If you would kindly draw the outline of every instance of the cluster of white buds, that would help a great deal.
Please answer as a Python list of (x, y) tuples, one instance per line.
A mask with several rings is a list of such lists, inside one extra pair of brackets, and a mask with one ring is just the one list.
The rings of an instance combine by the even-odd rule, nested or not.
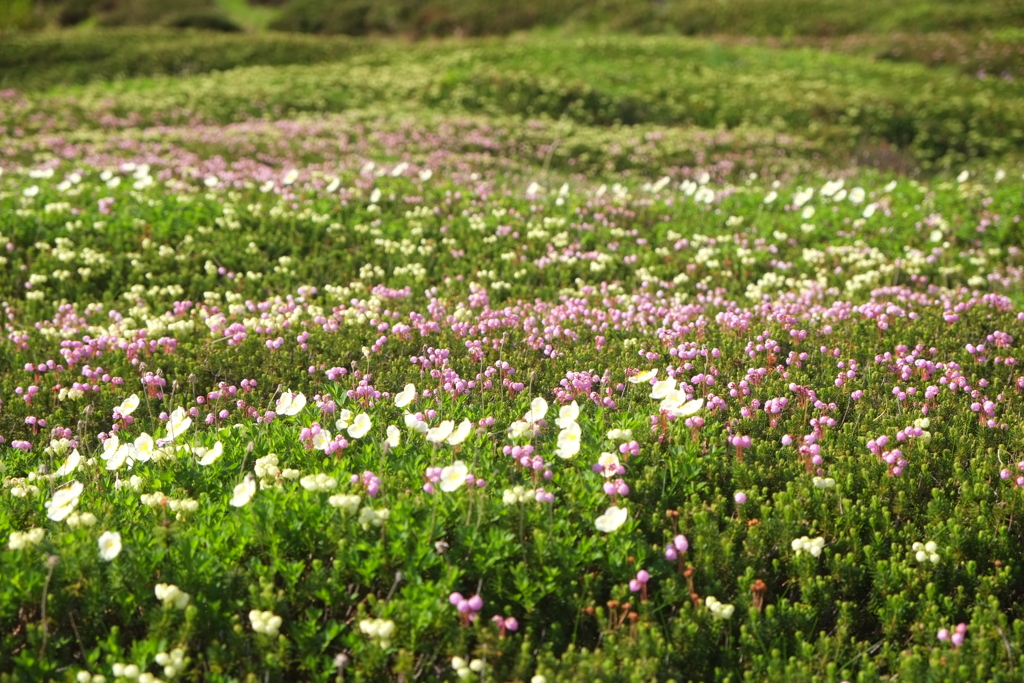
[(299, 481), (300, 485), (309, 492), (327, 492), (336, 488), (338, 484), (336, 479), (323, 473), (319, 473), (314, 475), (307, 475), (302, 477)]
[(941, 558), (938, 553), (938, 545), (933, 541), (929, 541), (925, 543), (917, 542), (912, 545), (912, 549), (915, 554), (915, 558), (918, 563), (922, 563), (929, 561), (934, 564), (938, 564)]
[(475, 673), (480, 673), (484, 668), (484, 664), (482, 660), (478, 659), (474, 659), (468, 662), (462, 657), (456, 656), (452, 658), (452, 666), (460, 680), (468, 680)]
[(802, 552), (807, 552), (816, 558), (820, 556), (825, 544), (823, 537), (819, 537), (812, 539), (806, 536), (792, 540), (791, 546), (798, 556)]
[(361, 500), (360, 496), (348, 494), (336, 494), (329, 497), (328, 502), (331, 506), (339, 509), (346, 514), (353, 515), (358, 511)]
[(15, 531), (10, 533), (8, 544), (9, 550), (19, 550), (39, 544), (45, 536), (45, 529), (36, 527), (26, 532), (21, 532)]
[(172, 678), (178, 675), (184, 668), (186, 664), (185, 653), (182, 648), (175, 648), (169, 653), (165, 652), (161, 652), (156, 655), (155, 660), (157, 664), (163, 667), (164, 673), (167, 678)]
[(178, 586), (171, 584), (157, 583), (154, 589), (156, 598), (162, 601), (165, 607), (173, 607), (182, 610), (187, 606), (191, 598), (190, 594), (181, 590)]
[(376, 640), (382, 649), (388, 649), (391, 645), (391, 640), (396, 628), (394, 621), (377, 618), (361, 620), (359, 626), (361, 632)]
[(385, 521), (390, 517), (390, 510), (383, 508), (376, 510), (370, 507), (363, 507), (359, 513), (358, 521), (364, 530), (369, 530), (371, 526), (376, 527), (381, 527)]
[(712, 615), (715, 619), (724, 620), (731, 618), (735, 609), (732, 604), (726, 604), (722, 603), (713, 596), (707, 596), (705, 603)]
[(282, 618), (269, 611), (254, 610), (249, 611), (249, 617), (253, 630), (259, 633), (263, 633), (271, 637), (276, 637), (283, 622)]

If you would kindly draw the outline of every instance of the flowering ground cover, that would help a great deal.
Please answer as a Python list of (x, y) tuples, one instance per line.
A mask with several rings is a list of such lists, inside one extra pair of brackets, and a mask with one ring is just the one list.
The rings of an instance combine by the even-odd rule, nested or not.
[[(655, 118), (640, 127), (606, 126), (600, 116), (553, 120), (494, 103), (481, 73), (450, 77), (444, 94), (462, 105), (443, 112), (441, 93), (416, 88), (423, 110), (367, 101), (399, 73), (370, 59), (355, 74), (313, 66), (311, 72), (370, 84), (352, 100), (300, 100), (315, 91), (299, 70), (263, 67), (172, 82), (136, 81), (52, 91), (3, 93), (0, 190), (0, 300), (3, 306), (0, 388), (0, 679), (152, 682), (166, 680), (821, 680), (1020, 680), (1024, 642), (1021, 500), (1024, 372), (1017, 367), (1024, 321), (1023, 180), (1010, 155), (966, 160), (964, 167), (925, 180), (821, 161), (821, 137), (776, 134), (770, 126), (679, 130)], [(995, 98), (1011, 91), (1004, 83), (974, 85)], [(951, 159), (921, 141), (921, 159)]]

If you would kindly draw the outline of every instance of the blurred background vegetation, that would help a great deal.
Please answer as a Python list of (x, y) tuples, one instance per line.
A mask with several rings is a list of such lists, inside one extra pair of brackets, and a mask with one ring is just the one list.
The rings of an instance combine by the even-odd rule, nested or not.
[[(287, 114), (349, 111), (373, 105), (404, 111), (411, 101), (422, 107), (494, 116), (545, 117), (603, 129), (623, 125), (684, 126), (733, 131), (752, 126), (813, 143), (815, 153), (843, 162), (909, 172), (955, 166), (967, 159), (1024, 157), (1024, 0), (533, 0), (0, 0), (0, 92), (36, 93), (33, 107), (85, 84), (126, 82), (125, 89), (155, 88), (130, 111), (152, 111), (155, 99), (220, 123), (263, 115), (274, 106)], [(34, 131), (35, 123), (8, 121), (8, 133)], [(180, 77), (181, 81), (146, 85), (145, 78)]]
[(156, 26), (236, 31), (271, 30), (356, 36), (378, 34), (411, 37), (500, 35), (531, 28), (560, 26), (650, 33), (717, 34), (784, 37), (832, 37), (866, 33), (974, 32), (1024, 26), (1024, 3), (1019, 0), (875, 0), (866, 3), (853, 0), (173, 0), (5, 0), (0, 3), (0, 30), (37, 30), (53, 27), (92, 26)]

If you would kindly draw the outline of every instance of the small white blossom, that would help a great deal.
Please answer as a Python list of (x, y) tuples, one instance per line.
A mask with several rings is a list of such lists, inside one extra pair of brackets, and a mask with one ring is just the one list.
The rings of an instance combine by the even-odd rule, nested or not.
[(621, 527), (628, 519), (628, 509), (615, 506), (610, 506), (603, 514), (596, 518), (595, 525), (598, 530), (604, 533), (610, 533), (615, 531)]
[(409, 405), (416, 397), (416, 387), (411, 383), (406, 385), (402, 391), (395, 395), (394, 400), (395, 405), (400, 409), (403, 409)]
[(451, 465), (443, 468), (441, 472), (441, 476), (440, 489), (444, 492), (453, 492), (465, 484), (465, 480), (469, 473), (468, 468), (463, 461), (459, 460)]
[(357, 415), (353, 420), (352, 424), (348, 426), (347, 432), (352, 439), (359, 439), (363, 437), (369, 432), (372, 427), (372, 422), (370, 417), (365, 412)]
[(251, 474), (247, 474), (244, 480), (233, 488), (233, 495), (229, 502), (229, 504), (235, 507), (242, 507), (246, 505), (250, 502), (256, 491), (256, 484), (255, 480)]
[(105, 531), (100, 536), (98, 540), (99, 552), (101, 558), (108, 562), (114, 560), (120, 553), (122, 549), (121, 535), (117, 532)]
[(299, 413), (306, 405), (306, 397), (301, 393), (293, 393), (285, 391), (279, 397), (276, 402), (276, 412), (278, 415), (293, 416)]

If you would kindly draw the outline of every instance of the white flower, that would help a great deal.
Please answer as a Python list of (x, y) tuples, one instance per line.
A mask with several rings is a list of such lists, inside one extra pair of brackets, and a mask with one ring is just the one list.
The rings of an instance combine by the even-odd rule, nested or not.
[(133, 394), (125, 399), (116, 409), (117, 412), (122, 418), (131, 415), (138, 406), (140, 402), (139, 397), (135, 394)]
[(105, 450), (102, 456), (106, 462), (105, 469), (112, 471), (119, 469), (124, 465), (126, 461), (131, 460), (133, 464), (135, 460), (135, 446), (132, 444), (121, 444), (112, 451)]
[(429, 429), (426, 434), (427, 441), (434, 443), (440, 443), (446, 440), (451, 434), (454, 429), (454, 421), (450, 420), (445, 420), (435, 427)]
[(777, 191), (772, 190), (763, 198), (763, 203), (767, 205), (773, 203), (777, 199), (778, 195)]
[(465, 418), (446, 440), (447, 443), (452, 446), (456, 446), (462, 443), (471, 433), (473, 426), (471, 422)]
[(844, 187), (844, 180), (840, 179), (835, 181), (827, 181), (820, 191), (820, 194), (825, 197), (831, 197)]
[(350, 410), (346, 409), (341, 409), (339, 412), (339, 417), (335, 424), (336, 429), (343, 432), (351, 424), (354, 416)]
[(167, 437), (173, 440), (188, 430), (192, 423), (192, 419), (185, 411), (182, 407), (178, 407), (170, 414), (167, 425)]
[(524, 420), (519, 420), (511, 424), (508, 430), (509, 438), (515, 440), (537, 431), (535, 427), (534, 423), (528, 422)]
[(276, 402), (276, 412), (278, 415), (293, 416), (299, 413), (306, 405), (306, 397), (301, 393), (293, 393), (285, 391), (279, 397)]
[(354, 439), (359, 439), (366, 435), (372, 427), (372, 422), (369, 416), (365, 412), (357, 415), (347, 430), (350, 437)]
[(418, 419), (414, 414), (406, 413), (403, 416), (406, 427), (412, 431), (422, 434), (426, 434), (430, 428), (427, 423)]
[(44, 505), (48, 510), (47, 516), (50, 520), (60, 522), (69, 516), (74, 510), (84, 489), (84, 485), (78, 481), (74, 481), (68, 485), (56, 491), (51, 500), (46, 502)]
[(401, 439), (401, 431), (394, 425), (389, 425), (386, 431), (387, 435), (385, 442), (389, 448), (393, 449), (400, 445)]
[(819, 476), (815, 476), (812, 480), (813, 485), (817, 488), (822, 489), (826, 489), (834, 487), (836, 483), (833, 478), (824, 478)]
[(564, 429), (571, 424), (575, 423), (579, 415), (579, 407), (575, 399), (571, 404), (562, 406), (559, 411), (559, 416), (555, 421), (556, 425), (560, 428)]
[(965, 182), (969, 179), (970, 175), (969, 171), (963, 170), (957, 177), (957, 182), (961, 184)]
[(612, 452), (602, 452), (598, 460), (598, 464), (603, 468), (602, 473), (605, 478), (610, 478), (618, 476), (618, 469), (620, 465), (620, 461), (618, 455)]
[(874, 203), (870, 203), (872, 204), (867, 205), (864, 210), (862, 214), (864, 218), (871, 218), (874, 214), (878, 206)]
[(673, 378), (667, 378), (667, 379), (656, 382), (653, 386), (649, 397), (658, 400), (665, 398), (669, 393), (675, 390), (677, 381)]
[(610, 506), (603, 514), (596, 518), (595, 525), (598, 530), (605, 533), (610, 533), (615, 531), (621, 527), (628, 519), (628, 510), (625, 508), (620, 508), (616, 506)]
[(242, 507), (250, 502), (256, 491), (256, 485), (255, 480), (251, 474), (247, 474), (244, 480), (233, 488), (233, 496), (229, 502), (229, 504), (235, 507)]
[(530, 423), (534, 423), (544, 418), (548, 410), (548, 404), (545, 399), (541, 397), (537, 397), (531, 402), (529, 411), (524, 416), (523, 420)]
[(259, 633), (263, 633), (271, 637), (276, 637), (283, 622), (282, 618), (269, 611), (254, 610), (250, 610), (249, 617), (253, 630)]
[(861, 187), (855, 187), (850, 190), (848, 197), (849, 201), (854, 204), (857, 205), (861, 203), (865, 200), (866, 196), (865, 190)]
[(629, 382), (634, 384), (645, 383), (656, 377), (658, 373), (658, 369), (652, 369), (627, 378)]
[(66, 476), (74, 472), (80, 464), (82, 459), (80, 454), (76, 447), (68, 457), (65, 463), (54, 472), (54, 476), (59, 477)]
[(216, 441), (214, 446), (208, 449), (204, 448), (199, 448), (195, 449), (195, 453), (200, 456), (199, 464), (202, 466), (209, 466), (218, 460), (223, 454), (223, 445), (221, 441)]
[(409, 405), (416, 397), (416, 387), (410, 383), (406, 385), (402, 391), (395, 395), (394, 400), (396, 407), (402, 409)]
[[(135, 440), (133, 444), (134, 448), (133, 458), (138, 461), (148, 461), (152, 459), (155, 445), (154, 441), (150, 435), (146, 433), (142, 433)], [(188, 418), (188, 422), (191, 423), (191, 418)]]
[(798, 208), (802, 208), (805, 204), (813, 198), (814, 192), (814, 188), (804, 188), (795, 193), (792, 200), (794, 205)]
[(450, 465), (443, 468), (441, 472), (441, 476), (440, 489), (444, 492), (453, 492), (462, 486), (465, 482), (466, 478), (469, 473), (468, 468), (463, 461), (459, 460)]
[(702, 186), (694, 192), (693, 198), (695, 202), (709, 204), (713, 202), (715, 198), (715, 191), (706, 186)]
[(105, 531), (100, 536), (98, 540), (99, 552), (101, 559), (109, 562), (115, 559), (120, 553), (122, 549), (121, 535), (117, 532)]
[(324, 451), (332, 441), (332, 436), (330, 430), (322, 429), (318, 432), (312, 438), (313, 449), (317, 450)]
[(103, 443), (103, 451), (100, 457), (105, 461), (110, 459), (116, 452), (120, 444), (119, 439), (116, 433), (112, 433)]
[(570, 426), (560, 431), (558, 437), (556, 454), (561, 458), (566, 459), (570, 458), (579, 453), (581, 446), (581, 429), (578, 423), (573, 422)]
[(673, 417), (680, 418), (687, 417), (695, 414), (703, 408), (704, 402), (704, 398), (690, 400), (684, 403), (666, 408), (664, 401), (660, 407), (675, 416)]

